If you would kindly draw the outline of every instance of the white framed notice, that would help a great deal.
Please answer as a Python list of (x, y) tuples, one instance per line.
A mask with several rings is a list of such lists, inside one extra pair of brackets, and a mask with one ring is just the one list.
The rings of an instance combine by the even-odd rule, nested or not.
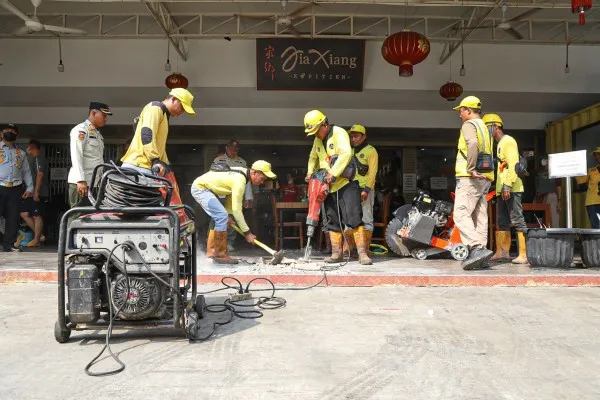
[(549, 174), (549, 178), (567, 178), (587, 175), (587, 157), (586, 150), (582, 150), (578, 151), (568, 152), (549, 154), (548, 158)]
[(448, 187), (448, 181), (447, 177), (431, 177), (430, 180), (430, 188), (433, 190), (446, 190)]
[(50, 180), (53, 181), (58, 181), (67, 180), (68, 176), (68, 168), (51, 168), (50, 173)]
[(417, 183), (416, 174), (414, 173), (407, 173), (403, 174), (403, 191), (406, 193), (412, 193), (416, 192), (417, 187)]

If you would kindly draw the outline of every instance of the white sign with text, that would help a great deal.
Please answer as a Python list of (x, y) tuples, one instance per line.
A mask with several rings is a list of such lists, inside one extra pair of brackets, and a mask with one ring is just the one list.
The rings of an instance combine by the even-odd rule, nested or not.
[(579, 151), (568, 152), (549, 154), (548, 158), (549, 174), (549, 178), (558, 178), (584, 176), (587, 175), (587, 155), (585, 150), (581, 150)]

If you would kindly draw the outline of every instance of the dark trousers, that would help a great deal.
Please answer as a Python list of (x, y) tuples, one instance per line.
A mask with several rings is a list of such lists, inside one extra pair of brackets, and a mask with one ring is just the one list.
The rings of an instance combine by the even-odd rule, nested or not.
[(594, 205), (590, 205), (586, 206), (587, 211), (589, 216), (592, 227), (592, 229), (600, 229), (600, 217), (597, 215), (600, 214), (600, 204), (596, 204)]
[(511, 222), (517, 231), (522, 231), (526, 230), (526, 223), (523, 214), (522, 201), (522, 193), (511, 193), (510, 199), (504, 201), (501, 196), (497, 196), (498, 231), (510, 231)]
[[(362, 224), (362, 210), (360, 194), (360, 190), (357, 182), (353, 181), (348, 184), (336, 192), (329, 194), (325, 200), (325, 207), (327, 218), (328, 230), (337, 232), (341, 232), (347, 227), (352, 229), (356, 228)], [(340, 219), (342, 225), (340, 228)]]
[(25, 186), (23, 184), (13, 187), (8, 187), (0, 186), (0, 215), (4, 216), (6, 223), (5, 231), (3, 241), (3, 248), (7, 249), (13, 246), (16, 239), (20, 220), (20, 207), (23, 194), (25, 190)]

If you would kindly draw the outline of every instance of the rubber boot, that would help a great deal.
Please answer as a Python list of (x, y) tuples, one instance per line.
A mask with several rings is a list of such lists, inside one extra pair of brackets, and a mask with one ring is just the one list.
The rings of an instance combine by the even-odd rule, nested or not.
[(332, 251), (332, 256), (324, 259), (324, 262), (329, 263), (334, 263), (341, 262), (343, 259), (342, 252), (342, 248), (343, 236), (342, 232), (329, 231), (329, 235), (331, 243)]
[(366, 246), (368, 254), (372, 254), (371, 249), (370, 251), (370, 246), (373, 233), (373, 231), (365, 229), (365, 232), (367, 240), (367, 246)]
[(354, 230), (354, 239), (356, 244), (357, 252), (358, 250), (359, 261), (361, 265), (371, 265), (372, 261), (369, 257), (367, 251), (367, 234), (364, 226), (360, 226)]
[(354, 230), (350, 229), (346, 229), (345, 231), (344, 229), (344, 236), (342, 244), (342, 253), (344, 257), (348, 257), (348, 255), (352, 256), (353, 250), (355, 249)]
[(206, 256), (210, 258), (213, 258), (216, 254), (215, 232), (212, 228), (209, 232), (207, 241)]
[(328, 232), (324, 232), (326, 246), (324, 250), (322, 251), (325, 253), (331, 253), (332, 249), (331, 246), (331, 242), (330, 237)]
[(227, 254), (227, 231), (214, 231), (215, 251), (215, 255), (213, 258), (213, 263), (224, 264), (237, 264), (239, 260), (229, 257)]
[(528, 264), (528, 262), (526, 252), (526, 241), (525, 237), (524, 232), (517, 232), (519, 256), (511, 261), (514, 264)]
[(510, 260), (510, 254), (509, 254), (511, 242), (511, 236), (510, 231), (495, 231), (496, 245), (496, 250), (494, 255), (490, 258), (489, 262), (495, 262), (506, 261)]

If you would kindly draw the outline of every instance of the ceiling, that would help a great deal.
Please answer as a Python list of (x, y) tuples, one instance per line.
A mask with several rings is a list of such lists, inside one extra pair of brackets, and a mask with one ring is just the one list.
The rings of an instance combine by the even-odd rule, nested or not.
[[(185, 0), (162, 2), (148, 2), (136, 0), (53, 0), (43, 0), (36, 12), (40, 23), (85, 30), (85, 35), (68, 35), (75, 37), (108, 39), (129, 38), (156, 38), (168, 36), (176, 47), (184, 53), (183, 39), (196, 39), (220, 37), (245, 38), (280, 36), (323, 38), (360, 38), (370, 40), (382, 40), (388, 35), (406, 28), (422, 33), (434, 42), (448, 43), (446, 53), (453, 51), (463, 42), (530, 44), (600, 44), (600, 13), (594, 8), (586, 12), (586, 25), (578, 25), (578, 15), (572, 13), (570, 1), (560, 0), (541, 3), (530, 2), (475, 0), (336, 0), (311, 3), (304, 1), (288, 1), (286, 7), (288, 15), (301, 8), (303, 12), (291, 21), (292, 27), (286, 25), (289, 21), (284, 18), (277, 21), (254, 19), (261, 14), (284, 16), (282, 4), (277, 0), (262, 1), (256, 0)], [(26, 32), (23, 20), (0, 7), (0, 37), (27, 38), (53, 35), (50, 31)], [(0, 5), (8, 1), (26, 14), (33, 15), (34, 8), (30, 0), (0, 0)], [(501, 5), (506, 5), (504, 21)]]

